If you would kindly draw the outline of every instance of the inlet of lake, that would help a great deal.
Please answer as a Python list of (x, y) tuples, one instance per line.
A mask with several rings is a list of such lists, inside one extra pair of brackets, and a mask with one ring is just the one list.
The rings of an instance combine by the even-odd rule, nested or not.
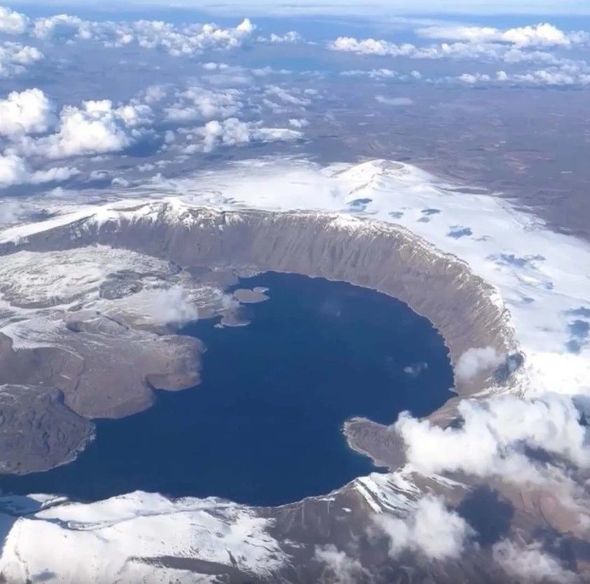
[(445, 342), (427, 319), (417, 315), (407, 305), (380, 293), (339, 282), (271, 272), (240, 280), (239, 288), (267, 287), (270, 300), (245, 307), (251, 324), (239, 327), (218, 327), (218, 320), (201, 320), (187, 326), (180, 333), (199, 337), (206, 345), (200, 386), (181, 392), (158, 392), (155, 404), (147, 411), (119, 420), (97, 420), (96, 439), (76, 461), (44, 473), (0, 478), (0, 490), (19, 494), (42, 493), (64, 494), (75, 500), (90, 501), (138, 490), (162, 493), (171, 496), (215, 496), (253, 505), (278, 505), (326, 493), (376, 469), (370, 460), (350, 449), (341, 430), (346, 419), (360, 415), (382, 424), (391, 424), (404, 409), (419, 417), (438, 409), (452, 395), (453, 375)]

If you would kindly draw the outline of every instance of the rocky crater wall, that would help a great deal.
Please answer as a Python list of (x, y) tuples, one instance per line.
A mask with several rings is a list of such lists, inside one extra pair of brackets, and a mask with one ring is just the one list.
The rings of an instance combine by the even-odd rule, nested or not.
[[(163, 203), (146, 215), (136, 209), (122, 210), (115, 217), (99, 221), (91, 218), (31, 236), (16, 246), (5, 244), (0, 254), (22, 249), (45, 251), (99, 244), (124, 248), (176, 262), (184, 267), (203, 267), (257, 272), (272, 271), (293, 273), (341, 281), (377, 290), (405, 302), (416, 312), (429, 319), (445, 338), (453, 365), (469, 348), (492, 347), (500, 354), (508, 354), (516, 348), (507, 313), (498, 301), (494, 289), (471, 271), (465, 263), (452, 256), (441, 253), (422, 239), (403, 228), (390, 224), (349, 218), (337, 215), (302, 212), (277, 213), (249, 210), (225, 212), (202, 208), (186, 209), (179, 215)], [(461, 397), (482, 390), (493, 371), (486, 371), (469, 380), (456, 379), (456, 390)]]

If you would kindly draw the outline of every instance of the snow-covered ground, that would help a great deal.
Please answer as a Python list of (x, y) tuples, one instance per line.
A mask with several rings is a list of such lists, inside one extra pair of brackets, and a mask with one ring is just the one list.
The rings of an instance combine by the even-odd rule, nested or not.
[[(198, 319), (198, 309), (215, 309), (225, 301), (222, 290), (209, 286), (195, 286), (187, 272), (177, 273), (178, 269), (169, 262), (127, 250), (98, 245), (73, 249), (66, 252), (52, 251), (41, 253), (22, 251), (4, 257), (0, 265), (0, 332), (12, 338), (14, 348), (33, 348), (60, 344), (60, 331), (63, 327), (63, 314), (75, 308), (96, 311), (108, 316), (118, 317), (122, 315), (127, 322), (140, 326), (163, 326), (183, 323)], [(101, 298), (100, 288), (113, 273), (132, 273), (140, 283), (134, 293), (116, 298)]]
[[(102, 584), (137, 582), (209, 582), (215, 579), (205, 576), (201, 579), (193, 572), (181, 569), (154, 570), (154, 565), (161, 558), (173, 556), (179, 558), (198, 558), (204, 561), (232, 565), (241, 570), (268, 576), (284, 562), (285, 558), (276, 541), (267, 534), (269, 523), (241, 506), (209, 499), (181, 499), (173, 502), (160, 495), (137, 492), (92, 504), (67, 504), (42, 508), (34, 516), (18, 518), (6, 538), (0, 560), (0, 571), (9, 582), (54, 581), (73, 583), (93, 581)], [(5, 524), (11, 520), (8, 516), (0, 515)]]
[(80, 299), (98, 299), (98, 287), (111, 273), (126, 270), (133, 270), (139, 273), (159, 273), (168, 274), (170, 270), (167, 262), (125, 250), (118, 250), (103, 246), (77, 249), (62, 252), (35, 253), (24, 251), (5, 257), (0, 265), (0, 289), (4, 299), (21, 306), (39, 304), (65, 308)]

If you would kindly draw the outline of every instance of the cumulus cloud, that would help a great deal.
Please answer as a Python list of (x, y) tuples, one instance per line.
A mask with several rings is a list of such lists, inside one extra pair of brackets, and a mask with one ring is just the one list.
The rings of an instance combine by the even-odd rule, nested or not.
[(500, 52), (492, 46), (475, 46), (468, 43), (443, 43), (439, 45), (419, 46), (409, 43), (398, 44), (389, 41), (370, 38), (366, 39), (357, 39), (353, 37), (340, 37), (327, 45), (330, 50), (354, 53), (360, 55), (371, 55), (393, 57), (405, 57), (415, 59), (436, 59), (449, 58), (472, 59), (482, 53), (489, 57), (500, 58)]
[(200, 53), (206, 50), (217, 49), (230, 49), (240, 47), (243, 43), (254, 32), (255, 27), (249, 19), (245, 19), (234, 28), (222, 28), (213, 24), (195, 25), (177, 28), (168, 23), (145, 21), (134, 22), (131, 29), (124, 32), (118, 31), (119, 37), (124, 39), (126, 45), (133, 39), (141, 48), (158, 48), (163, 49), (173, 56), (192, 55)]
[(567, 46), (588, 41), (588, 33), (578, 32), (567, 33), (548, 23), (541, 23), (536, 25), (511, 28), (503, 30), (491, 27), (467, 26), (435, 26), (418, 29), (418, 34), (426, 38), (464, 41), (475, 43), (488, 43), (493, 42), (510, 43), (520, 47), (557, 46)]
[(446, 78), (450, 81), (457, 81), (470, 85), (482, 84), (487, 85), (496, 85), (507, 84), (517, 86), (544, 87), (584, 87), (590, 85), (590, 69), (587, 64), (580, 62), (573, 62), (563, 61), (558, 66), (554, 66), (526, 71), (510, 72), (503, 70), (499, 70), (492, 74), (476, 72), (470, 73), (465, 73), (453, 78)]
[(203, 138), (203, 148), (205, 152), (210, 152), (220, 145), (227, 145), (229, 146), (247, 144), (251, 139), (250, 126), (246, 123), (242, 122), (236, 118), (230, 118), (221, 122), (216, 120), (207, 123), (201, 131)]
[(5, 187), (22, 182), (22, 179), (28, 175), (24, 161), (19, 157), (15, 155), (0, 155), (0, 187)]
[(32, 31), (33, 35), (41, 39), (77, 36), (81, 38), (89, 39), (93, 37), (94, 33), (92, 23), (77, 17), (66, 14), (61, 14), (35, 20)]
[(361, 70), (363, 69), (347, 70), (343, 71), (339, 74), (346, 77), (366, 77), (377, 80), (392, 79), (396, 78), (398, 74), (393, 70), (385, 68), (379, 68), (381, 69)]
[(61, 111), (56, 133), (36, 139), (29, 138), (23, 139), (18, 147), (22, 153), (56, 159), (77, 156), (121, 151), (135, 143), (143, 135), (142, 127), (151, 121), (151, 109), (146, 105), (126, 105), (115, 108), (110, 100), (83, 102), (82, 107), (67, 106)]
[(590, 85), (590, 70), (585, 66), (578, 64), (562, 64), (561, 66), (535, 70), (522, 73), (517, 73), (509, 74), (504, 71), (498, 71), (496, 75), (496, 81), (520, 85), (543, 86), (585, 86)]
[(197, 132), (202, 136), (202, 142), (201, 147), (204, 152), (211, 152), (220, 146), (233, 146), (244, 145), (253, 142), (264, 142), (287, 141), (299, 139), (303, 136), (300, 131), (284, 128), (271, 128), (261, 127), (257, 124), (242, 121), (236, 118), (229, 118), (222, 121), (213, 120), (209, 122)]
[(272, 33), (267, 37), (257, 37), (259, 42), (274, 44), (293, 44), (303, 42), (303, 38), (298, 32), (294, 31), (289, 31), (281, 35)]
[(316, 560), (324, 564), (326, 569), (335, 582), (339, 584), (358, 584), (360, 576), (368, 574), (359, 561), (350, 557), (345, 552), (338, 550), (335, 545), (317, 546), (315, 552), (315, 556)]
[(409, 43), (401, 45), (383, 40), (379, 40), (371, 38), (360, 40), (353, 37), (338, 37), (337, 39), (329, 43), (328, 48), (334, 51), (349, 52), (364, 55), (395, 56), (410, 56), (414, 55), (416, 51), (416, 47)]
[(500, 355), (493, 347), (471, 348), (461, 355), (456, 364), (455, 371), (456, 380), (467, 383), (482, 373), (489, 373), (504, 362), (505, 357)]
[(39, 170), (32, 172), (27, 182), (31, 184), (39, 184), (55, 182), (63, 182), (78, 175), (79, 173), (78, 169), (70, 167), (54, 167), (44, 170)]
[(62, 182), (78, 174), (78, 170), (74, 168), (64, 167), (51, 168), (46, 170), (31, 171), (26, 161), (20, 157), (14, 154), (5, 154), (0, 156), (0, 189), (19, 184), (38, 184), (54, 182)]
[(587, 33), (583, 32), (574, 32), (566, 33), (551, 24), (545, 23), (534, 25), (509, 29), (503, 32), (501, 36), (502, 40), (521, 46), (567, 46), (574, 44), (587, 42), (589, 38)]
[(0, 135), (9, 136), (46, 132), (54, 121), (54, 109), (52, 104), (42, 91), (38, 89), (31, 89), (21, 92), (11, 92), (6, 99), (0, 101)]
[(0, 33), (9, 34), (22, 34), (27, 30), (29, 19), (24, 15), (14, 11), (6, 7), (0, 6)]
[(385, 514), (375, 516), (375, 521), (380, 529), (389, 537), (389, 549), (391, 557), (396, 557), (405, 550), (421, 553), (430, 559), (439, 560), (445, 560), (459, 557), (463, 551), (466, 543), (473, 534), (472, 530), (465, 520), (456, 513), (447, 509), (441, 499), (430, 496), (426, 496), (418, 501), (408, 517), (401, 519)]
[(42, 59), (43, 55), (37, 48), (12, 42), (6, 42), (0, 45), (0, 77), (10, 77), (10, 76), (23, 73), (28, 67)]
[(471, 60), (484, 58), (488, 60), (505, 62), (509, 63), (532, 62), (549, 63), (557, 66), (564, 61), (547, 51), (533, 50), (536, 44), (498, 42), (483, 41), (477, 42), (468, 40), (448, 42), (420, 46), (410, 43), (398, 44), (390, 41), (371, 38), (365, 39), (359, 39), (352, 37), (340, 37), (328, 44), (329, 50), (353, 53), (359, 55), (373, 55), (387, 57), (402, 57), (427, 60), (440, 59)]
[(457, 77), (460, 82), (471, 85), (484, 82), (491, 82), (492, 78), (489, 74), (473, 73), (464, 73)]
[(293, 118), (289, 119), (289, 125), (293, 127), (293, 128), (302, 129), (308, 126), (309, 126), (309, 121), (303, 118)]
[(166, 120), (183, 123), (198, 120), (208, 120), (235, 115), (241, 109), (242, 105), (240, 101), (241, 93), (235, 89), (229, 89), (221, 91), (216, 91), (198, 86), (192, 86), (176, 94), (176, 101), (165, 109)]
[(493, 557), (510, 576), (529, 583), (543, 583), (552, 582), (556, 584), (572, 584), (579, 582), (579, 578), (572, 572), (564, 568), (558, 560), (544, 552), (539, 542), (526, 545), (518, 545), (508, 540), (503, 540), (493, 546)]
[(126, 22), (98, 21), (90, 21), (66, 14), (62, 14), (38, 19), (34, 22), (33, 34), (40, 39), (76, 39), (97, 41), (108, 47), (119, 47), (135, 45), (141, 48), (162, 50), (173, 56), (192, 56), (208, 50), (239, 48), (252, 34), (256, 28), (249, 19), (245, 19), (234, 27), (225, 28), (212, 24), (176, 25), (168, 22), (143, 20)]
[(366, 39), (357, 39), (353, 37), (338, 37), (335, 41), (328, 43), (328, 49), (335, 51), (348, 52), (360, 55), (371, 55), (393, 57), (405, 57), (415, 59), (436, 59), (458, 57), (474, 58), (474, 51), (471, 46), (471, 53), (467, 52), (468, 45), (464, 43), (444, 44), (424, 47), (419, 47), (410, 43), (397, 44), (389, 41), (370, 38)]
[(481, 477), (494, 476), (517, 482), (543, 482), (546, 478), (545, 467), (539, 467), (535, 461), (527, 456), (527, 450), (540, 450), (566, 459), (579, 467), (586, 468), (590, 467), (590, 452), (588, 448), (588, 435), (576, 406), (567, 396), (548, 395), (534, 400), (521, 399), (515, 396), (500, 396), (481, 401), (473, 400), (464, 400), (457, 406), (462, 425), (443, 428), (433, 425), (428, 421), (415, 419), (406, 414), (401, 415), (395, 427), (405, 443), (408, 460), (418, 471), (428, 474), (460, 471)]
[(164, 85), (150, 85), (143, 93), (143, 97), (145, 102), (149, 104), (153, 104), (158, 103), (164, 100), (168, 95), (168, 88)]

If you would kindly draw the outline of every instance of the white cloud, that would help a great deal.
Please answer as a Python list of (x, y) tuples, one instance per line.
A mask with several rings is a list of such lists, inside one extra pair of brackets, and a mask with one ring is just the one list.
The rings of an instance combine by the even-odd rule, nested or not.
[(491, 27), (467, 26), (436, 26), (418, 29), (418, 34), (427, 38), (460, 41), (465, 41), (473, 43), (488, 43), (493, 42), (510, 43), (520, 47), (557, 46), (567, 46), (588, 41), (587, 33), (577, 32), (567, 33), (548, 23), (541, 23), (531, 26), (525, 26), (502, 30)]
[(209, 62), (201, 64), (202, 68), (208, 71), (214, 71), (225, 70), (230, 68), (230, 66), (224, 63), (210, 62)]
[(190, 293), (181, 286), (174, 286), (166, 289), (158, 288), (144, 290), (134, 295), (131, 300), (132, 311), (138, 316), (152, 324), (164, 326), (171, 325), (179, 326), (197, 320), (199, 316), (196, 302), (191, 298)]
[(7, 77), (22, 73), (31, 65), (43, 58), (43, 54), (36, 48), (12, 42), (7, 42), (0, 45), (0, 77)]
[(456, 513), (447, 509), (441, 500), (432, 496), (426, 496), (418, 501), (408, 517), (402, 519), (385, 514), (377, 515), (374, 521), (389, 538), (389, 549), (391, 557), (396, 557), (405, 550), (419, 552), (432, 559), (441, 560), (455, 558), (460, 556), (468, 539), (472, 536), (473, 532), (465, 520)]
[(252, 136), (254, 141), (261, 142), (292, 141), (301, 139), (303, 136), (302, 132), (284, 128), (279, 128), (259, 127), (257, 126), (253, 128)]
[(497, 73), (497, 81), (502, 82), (506, 82), (521, 85), (546, 86), (585, 86), (590, 85), (590, 70), (586, 67), (582, 67), (575, 64), (565, 64), (559, 67), (554, 67), (543, 69), (539, 69), (522, 73), (508, 74), (502, 70)]
[(316, 560), (326, 565), (326, 567), (334, 581), (339, 584), (358, 584), (360, 576), (368, 574), (359, 561), (350, 557), (345, 552), (338, 550), (335, 545), (317, 546), (315, 552), (315, 556)]
[[(361, 55), (371, 55), (393, 57), (405, 57), (415, 59), (467, 58), (475, 58), (474, 48), (466, 43), (443, 44), (420, 47), (410, 43), (398, 44), (384, 40), (379, 40), (371, 38), (359, 40), (353, 37), (339, 37), (334, 41), (328, 44), (328, 48), (334, 51), (349, 52)], [(486, 47), (485, 52), (489, 54), (492, 50)], [(479, 52), (483, 51), (480, 47)]]
[(373, 80), (380, 80), (393, 79), (399, 77), (399, 74), (395, 71), (390, 69), (384, 68), (379, 69), (363, 70), (347, 70), (340, 73), (342, 76), (349, 77), (367, 77)]
[(27, 182), (34, 184), (41, 184), (53, 182), (62, 182), (70, 179), (79, 174), (79, 172), (76, 168), (66, 167), (55, 167), (44, 170), (39, 170), (32, 173), (31, 174)]
[(21, 34), (25, 32), (28, 26), (29, 21), (27, 17), (6, 7), (0, 6), (0, 33), (9, 34)]
[(295, 140), (302, 137), (301, 132), (294, 130), (283, 128), (271, 128), (261, 127), (257, 124), (250, 123), (241, 121), (236, 118), (229, 118), (222, 121), (213, 120), (209, 122), (197, 132), (202, 136), (202, 143), (201, 147), (204, 152), (211, 152), (220, 146), (235, 146), (244, 145), (253, 142), (264, 142), (287, 141)]
[(24, 138), (18, 146), (19, 151), (29, 155), (43, 156), (54, 159), (77, 156), (121, 151), (135, 143), (142, 135), (142, 127), (151, 121), (151, 109), (145, 105), (125, 105), (117, 108), (108, 100), (83, 102), (82, 107), (67, 106), (61, 111), (56, 134), (36, 139)]
[(501, 33), (498, 29), (490, 27), (466, 26), (443, 26), (433, 26), (417, 29), (416, 33), (422, 37), (433, 39), (456, 40), (474, 42), (485, 42), (497, 40)]
[(405, 57), (415, 59), (440, 59), (445, 58), (472, 59), (483, 53), (490, 58), (500, 58), (500, 50), (492, 45), (473, 45), (469, 43), (443, 43), (439, 45), (419, 46), (410, 43), (398, 44), (389, 41), (370, 38), (366, 39), (357, 39), (353, 37), (340, 37), (327, 45), (329, 49), (335, 51), (348, 52), (360, 55), (369, 55), (393, 57)]
[(296, 96), (293, 91), (289, 91), (277, 85), (270, 85), (265, 88), (265, 94), (269, 97), (277, 99), (284, 104), (291, 106), (304, 107), (310, 104), (311, 102), (308, 98)]
[[(489, 75), (485, 74), (477, 73), (472, 74), (470, 73), (464, 73), (457, 78), (460, 82), (465, 83), (471, 85), (479, 83), (486, 83), (491, 81), (493, 79)], [(475, 359), (474, 355), (471, 359)]]
[(232, 49), (240, 47), (254, 33), (255, 27), (249, 19), (245, 19), (235, 27), (223, 28), (213, 24), (175, 25), (171, 23), (160, 21), (139, 20), (130, 22), (90, 21), (66, 14), (62, 14), (44, 18), (36, 19), (32, 33), (37, 37), (43, 39), (76, 39), (97, 41), (108, 47), (121, 47), (134, 44), (142, 48), (162, 50), (173, 56), (192, 56), (207, 50), (222, 49)]
[(246, 144), (251, 141), (250, 126), (236, 118), (230, 118), (221, 122), (216, 120), (207, 123), (201, 131), (203, 138), (203, 148), (205, 152), (211, 152), (219, 145), (229, 145), (229, 146)]
[(160, 102), (166, 98), (168, 94), (168, 91), (166, 87), (162, 85), (151, 85), (143, 92), (144, 100), (147, 104), (152, 104)]
[(289, 125), (297, 129), (302, 129), (308, 126), (309, 126), (309, 122), (307, 119), (301, 118), (293, 118), (289, 119)]
[(33, 27), (33, 35), (41, 39), (77, 36), (81, 38), (89, 39), (93, 37), (93, 27), (91, 22), (85, 21), (80, 18), (66, 14), (61, 14), (35, 20)]
[(28, 176), (28, 174), (25, 163), (21, 158), (15, 155), (0, 155), (0, 187), (4, 187), (23, 182), (23, 178)]
[(116, 108), (114, 111), (115, 116), (121, 120), (127, 128), (136, 128), (148, 125), (152, 122), (152, 111), (150, 107), (144, 104), (134, 103), (129, 103)]
[(362, 40), (359, 40), (353, 37), (339, 37), (334, 41), (328, 44), (328, 49), (335, 51), (350, 52), (363, 55), (395, 56), (412, 56), (416, 51), (416, 47), (410, 43), (400, 45), (383, 40), (379, 40), (371, 38)]
[(278, 69), (268, 66), (263, 67), (255, 68), (247, 70), (253, 75), (257, 77), (266, 77), (270, 75), (291, 75), (292, 71), (288, 69)]
[[(240, 47), (245, 40), (249, 38), (256, 28), (249, 19), (244, 19), (240, 24), (233, 28), (221, 28), (213, 24), (209, 24), (176, 28), (172, 25), (167, 23), (147, 21), (140, 21), (133, 24), (130, 30), (125, 32), (127, 39), (133, 39), (141, 48), (157, 48), (164, 49), (173, 56), (192, 55), (200, 53), (206, 50), (217, 49), (230, 49)], [(122, 33), (118, 31), (120, 38)]]
[(483, 347), (479, 348), (471, 348), (464, 352), (459, 358), (455, 367), (455, 375), (458, 381), (468, 382), (482, 373), (490, 374), (505, 361), (505, 357), (501, 355), (492, 347)]
[(242, 106), (240, 99), (241, 93), (237, 90), (233, 89), (229, 89), (222, 91), (214, 91), (197, 86), (193, 86), (177, 94), (177, 98), (175, 102), (164, 110), (167, 120), (181, 123), (198, 120), (210, 120), (216, 118), (232, 116), (239, 112)]
[(525, 545), (517, 545), (508, 540), (504, 540), (494, 545), (493, 550), (494, 560), (500, 564), (509, 575), (527, 583), (540, 583), (571, 584), (579, 582), (579, 578), (572, 572), (564, 568), (557, 559), (543, 552), (540, 544), (536, 543)]
[(71, 168), (61, 167), (38, 171), (31, 171), (25, 160), (14, 154), (0, 155), (0, 189), (19, 184), (39, 184), (53, 182), (61, 182), (70, 178), (78, 174), (78, 170)]
[(375, 96), (375, 100), (379, 103), (385, 105), (397, 107), (404, 106), (409, 106), (414, 104), (413, 99), (406, 97), (391, 97), (380, 95), (379, 94)]
[(0, 135), (9, 136), (15, 136), (25, 134), (46, 132), (54, 121), (53, 105), (40, 89), (30, 89), (22, 92), (11, 92), (6, 99), (0, 101)]
[(458, 81), (469, 85), (484, 84), (507, 84), (520, 86), (543, 87), (547, 86), (564, 87), (582, 87), (590, 85), (590, 69), (587, 64), (580, 62), (572, 62), (564, 61), (557, 66), (512, 73), (505, 70), (499, 70), (494, 74), (483, 74), (479, 72), (465, 73), (453, 78), (446, 78), (450, 81)]
[(298, 32), (294, 31), (290, 31), (286, 33), (281, 35), (272, 33), (267, 37), (257, 37), (259, 42), (274, 44), (294, 44), (298, 43), (303, 42), (303, 38)]
[(588, 41), (588, 37), (587, 33), (581, 32), (566, 33), (551, 24), (544, 23), (533, 26), (528, 26), (509, 29), (502, 33), (502, 40), (521, 46), (567, 46)]
[(564, 396), (548, 395), (542, 398), (527, 400), (512, 396), (494, 397), (483, 401), (463, 400), (457, 408), (462, 421), (462, 426), (442, 428), (433, 425), (427, 420), (420, 421), (405, 414), (400, 417), (395, 427), (405, 442), (408, 461), (419, 471), (426, 474), (460, 471), (481, 477), (496, 476), (515, 482), (543, 482), (546, 478), (545, 467), (540, 467), (526, 455), (525, 446), (531, 449), (541, 449), (551, 454), (563, 457), (580, 467), (587, 468), (590, 464), (590, 454), (586, 429), (580, 422), (580, 414), (570, 398)]
[(558, 65), (565, 61), (548, 52), (529, 49), (535, 46), (532, 39), (526, 44), (523, 37), (522, 43), (511, 43), (485, 40), (479, 41), (466, 40), (419, 46), (410, 43), (398, 44), (389, 41), (370, 38), (366, 39), (357, 39), (353, 37), (340, 37), (328, 44), (329, 50), (353, 53), (359, 55), (371, 55), (394, 58), (399, 57), (428, 60), (439, 59), (474, 60), (483, 58), (494, 61), (501, 61), (510, 63), (525, 62), (538, 62)]

